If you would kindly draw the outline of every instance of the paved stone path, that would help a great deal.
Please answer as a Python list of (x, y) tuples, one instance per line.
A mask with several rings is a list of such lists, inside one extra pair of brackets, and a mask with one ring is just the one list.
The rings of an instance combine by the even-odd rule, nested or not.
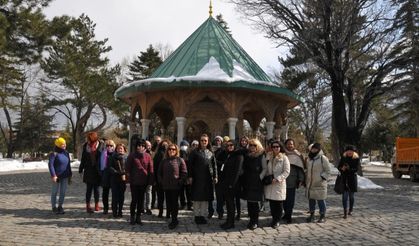
[(0, 245), (159, 245), (419, 245), (419, 183), (413, 183), (406, 179), (398, 180), (392, 178), (390, 168), (369, 166), (363, 174), (377, 184), (383, 186), (384, 190), (363, 190), (357, 193), (354, 214), (346, 220), (342, 219), (341, 197), (334, 194), (330, 186), (327, 202), (327, 223), (304, 223), (308, 204), (301, 189), (297, 193), (295, 223), (289, 225), (283, 224), (276, 230), (269, 227), (270, 215), (266, 212), (262, 212), (260, 223), (263, 227), (252, 231), (246, 229), (248, 218), (242, 213), (243, 218), (232, 230), (224, 231), (219, 228), (221, 221), (216, 218), (211, 219), (208, 225), (197, 226), (193, 222), (192, 211), (180, 211), (180, 225), (174, 230), (167, 229), (167, 220), (157, 218), (155, 209), (152, 216), (143, 216), (144, 226), (132, 226), (127, 223), (130, 193), (126, 193), (125, 213), (123, 219), (114, 219), (109, 215), (98, 213), (89, 215), (84, 212), (84, 186), (77, 174), (74, 178), (73, 184), (69, 186), (65, 203), (65, 215), (52, 214), (49, 203), (50, 181), (47, 171), (33, 171), (0, 173)]

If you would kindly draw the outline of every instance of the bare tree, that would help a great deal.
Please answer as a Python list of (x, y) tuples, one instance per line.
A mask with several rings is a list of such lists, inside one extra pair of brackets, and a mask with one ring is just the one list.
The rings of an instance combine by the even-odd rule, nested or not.
[(330, 82), (328, 86), (332, 96), (332, 129), (335, 141), (334, 145), (335, 157), (342, 152), (345, 144), (353, 144), (359, 146), (361, 136), (371, 111), (371, 103), (378, 97), (396, 85), (391, 79), (391, 73), (405, 63), (405, 59), (392, 51), (397, 38), (392, 27), (393, 10), (386, 1), (372, 0), (343, 1), (331, 0), (290, 0), (286, 1), (270, 0), (230, 0), (236, 5), (238, 10), (256, 26), (279, 45), (286, 44), (306, 54), (307, 59), (321, 69), (327, 75)]

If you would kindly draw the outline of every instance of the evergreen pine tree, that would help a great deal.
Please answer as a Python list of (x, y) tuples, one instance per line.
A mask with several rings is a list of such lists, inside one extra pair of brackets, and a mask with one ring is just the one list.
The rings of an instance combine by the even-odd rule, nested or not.
[(223, 18), (222, 14), (218, 14), (217, 16), (216, 14), (216, 19), (223, 29), (231, 36), (232, 36), (231, 32), (226, 21)]
[(162, 60), (160, 56), (158, 51), (154, 49), (151, 43), (145, 52), (140, 52), (140, 54), (129, 66), (129, 74), (130, 78), (127, 78), (131, 81), (145, 79), (151, 76), (154, 71), (162, 64)]

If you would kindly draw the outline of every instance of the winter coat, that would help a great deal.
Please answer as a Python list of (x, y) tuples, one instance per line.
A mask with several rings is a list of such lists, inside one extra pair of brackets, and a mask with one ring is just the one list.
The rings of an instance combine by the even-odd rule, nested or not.
[(162, 184), (161, 183), (159, 180), (158, 173), (159, 167), (164, 158), (165, 153), (165, 149), (163, 148), (159, 148), (155, 154), (153, 158), (154, 180), (157, 184), (158, 185)]
[(288, 158), (284, 154), (280, 154), (274, 157), (272, 152), (267, 155), (267, 170), (266, 175), (273, 175), (273, 178), (279, 181), (265, 186), (264, 189), (265, 198), (268, 200), (283, 201), (286, 199), (286, 180), (290, 172), (290, 164)]
[(197, 149), (192, 151), (189, 157), (188, 164), (188, 175), (192, 178), (191, 191), (191, 199), (194, 201), (212, 201), (214, 198), (213, 180), (217, 178), (217, 171), (214, 154), (208, 149), (204, 150)]
[(84, 144), (79, 168), (79, 173), (83, 173), (83, 182), (96, 185), (101, 185), (101, 173), (104, 167), (104, 161), (106, 150), (105, 143), (102, 141), (98, 141), (96, 151), (92, 152), (90, 148), (87, 143)]
[(114, 152), (105, 152), (105, 158), (104, 169), (103, 169), (101, 177), (102, 177), (101, 186), (104, 187), (110, 187), (111, 183), (111, 174), (109, 169), (111, 161), (112, 161), (112, 156)]
[(306, 186), (306, 197), (310, 199), (319, 200), (325, 200), (327, 197), (327, 180), (330, 175), (330, 166), (328, 158), (324, 156), (322, 150), (312, 159), (308, 159), (307, 163)]
[(111, 155), (111, 157), (109, 165), (109, 171), (111, 178), (111, 183), (117, 183), (126, 182), (122, 180), (122, 175), (126, 175), (126, 167), (125, 169), (126, 163), (126, 156), (123, 154), (119, 154), (115, 152)]
[[(345, 151), (339, 163), (338, 168), (338, 169), (341, 173), (343, 181), (346, 185), (346, 186), (345, 190), (353, 192), (357, 192), (357, 188), (358, 184), (357, 179), (357, 174), (358, 168), (360, 165), (360, 159), (357, 153), (355, 151), (352, 157), (347, 156)], [(348, 169), (345, 171), (341, 170), (344, 165), (347, 165)]]
[(305, 167), (304, 160), (302, 154), (296, 150), (293, 151), (286, 151), (285, 155), (286, 154), (289, 160), (290, 164), (290, 173), (286, 180), (287, 189), (288, 188), (299, 188), (300, 183), (304, 184), (305, 180), (305, 175), (304, 171)]
[(235, 151), (231, 152), (224, 151), (223, 153), (220, 153), (220, 155), (225, 155), (225, 159), (222, 164), (220, 168), (222, 170), (218, 173), (220, 174), (218, 182), (218, 186), (220, 191), (225, 191), (228, 189), (234, 189), (239, 182), (239, 178), (242, 168), (243, 164), (244, 156), (238, 152)]
[(187, 169), (185, 161), (179, 157), (175, 157), (169, 158), (163, 160), (160, 164), (158, 172), (158, 179), (162, 186), (163, 190), (179, 190), (185, 182), (187, 177)]
[(262, 201), (263, 199), (264, 186), (263, 185), (262, 180), (266, 173), (267, 169), (266, 159), (263, 153), (249, 153), (244, 156), (243, 166), (242, 183), (243, 189), (241, 197), (245, 200), (252, 201)]
[(144, 151), (144, 153), (134, 152), (129, 155), (127, 159), (126, 166), (127, 181), (132, 185), (139, 186), (145, 186), (153, 184), (154, 180), (154, 175), (153, 162), (150, 155)]
[(72, 176), (72, 172), (70, 164), (70, 159), (69, 154), (66, 150), (56, 147), (55, 146), (54, 152), (50, 154), (48, 166), (51, 177), (55, 177), (56, 176), (60, 179), (67, 178)]

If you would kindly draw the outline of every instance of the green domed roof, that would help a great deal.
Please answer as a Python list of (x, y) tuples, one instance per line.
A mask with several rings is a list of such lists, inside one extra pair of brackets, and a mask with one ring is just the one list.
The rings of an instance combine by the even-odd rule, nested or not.
[(172, 53), (160, 67), (152, 74), (151, 78), (160, 78), (173, 76), (178, 77), (195, 75), (209, 62), (211, 57), (215, 58), (219, 64), (221, 69), (232, 78), (234, 69), (233, 64), (236, 60), (243, 68), (247, 72), (256, 80), (271, 82), (269, 77), (231, 36), (221, 26), (214, 18), (210, 17), (186, 40), (182, 43), (176, 51)]
[(156, 90), (167, 90), (175, 88), (221, 88), (253, 90), (266, 92), (280, 94), (288, 98), (292, 105), (298, 104), (299, 99), (294, 93), (287, 89), (281, 87), (272, 81), (271, 79), (230, 35), (221, 26), (215, 19), (210, 16), (206, 21), (173, 52), (148, 79), (134, 81), (121, 87), (115, 92), (115, 96), (119, 98), (126, 98), (138, 92)]

